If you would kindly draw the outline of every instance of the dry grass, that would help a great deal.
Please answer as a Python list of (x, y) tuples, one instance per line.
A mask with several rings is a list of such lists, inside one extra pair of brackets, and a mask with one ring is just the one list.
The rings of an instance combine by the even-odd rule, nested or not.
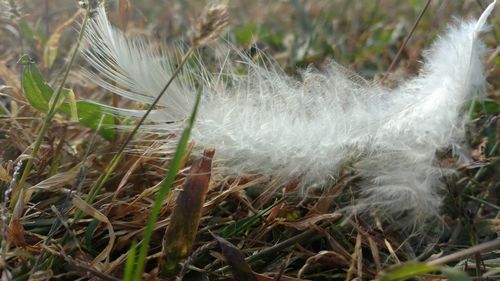
[[(447, 190), (442, 219), (446, 226), (429, 225), (427, 234), (408, 239), (408, 234), (392, 226), (390, 221), (370, 226), (363, 217), (346, 219), (334, 211), (351, 201), (359, 179), (347, 170), (334, 186), (305, 198), (290, 196), (296, 185), (282, 187), (266, 177), (248, 178), (225, 177), (213, 167), (193, 247), (175, 275), (192, 281), (207, 277), (211, 280), (230, 280), (239, 276), (240, 280), (329, 280), (374, 279), (381, 270), (393, 265), (416, 259), (426, 261), (432, 254), (447, 255), (499, 237), (500, 228), (500, 172), (498, 143), (500, 139), (500, 59), (493, 54), (488, 61), (489, 100), (488, 108), (476, 107), (468, 132), (468, 140), (474, 160), (471, 164), (460, 168), (456, 176), (444, 179)], [(3, 238), (0, 264), (4, 280), (62, 280), (91, 279), (116, 280), (122, 278), (128, 251), (134, 241), (141, 241), (153, 201), (168, 168), (172, 152), (159, 155), (151, 150), (126, 154), (91, 206), (83, 200), (114, 154), (127, 132), (120, 132), (115, 140), (107, 141), (93, 131), (62, 115), (56, 115), (44, 139), (25, 187), (24, 204), (16, 209), (3, 208), (1, 229)], [(319, 68), (331, 58), (371, 79), (379, 80), (390, 64), (425, 1), (291, 1), (230, 1), (231, 26), (227, 36), (243, 50), (250, 52), (255, 45), (272, 55), (290, 74), (297, 68), (312, 64)], [(30, 106), (21, 87), (20, 74), (23, 68), (16, 63), (22, 54), (31, 54), (49, 83), (56, 88), (77, 34), (67, 21), (77, 12), (75, 1), (24, 1), (21, 19), (0, 18), (0, 88), (2, 104), (0, 111), (9, 111), (0, 117), (0, 193), (4, 200), (22, 172), (23, 166), (43, 122), (43, 113)], [(188, 31), (204, 6), (197, 1), (162, 1), (144, 0), (131, 2), (127, 13), (113, 14), (115, 21), (131, 33), (151, 35), (164, 42), (186, 41)], [(479, 15), (483, 1), (433, 1), (403, 52), (395, 71), (387, 80), (388, 85), (417, 71), (421, 52), (454, 15)], [(162, 242), (176, 204), (177, 197), (190, 175), (189, 170), (196, 157), (190, 157), (189, 149), (173, 187), (161, 209), (151, 242), (144, 280), (158, 280), (159, 260), (165, 260)], [(456, 265), (472, 276), (493, 274), (490, 280), (498, 280), (499, 252), (481, 249), (470, 256), (461, 256), (445, 262), (451, 266)], [(111, 96), (82, 78), (76, 65), (70, 75), (69, 84), (80, 99), (92, 99), (112, 105)], [(499, 17), (492, 17), (493, 30), (485, 36), (486, 44), (498, 54), (500, 34)], [(154, 145), (154, 136), (144, 136), (144, 140), (133, 144), (137, 149)], [(450, 152), (442, 151), (439, 161), (456, 162)], [(76, 222), (71, 218), (78, 209), (87, 215)], [(49, 47), (58, 50), (52, 65), (47, 51)], [(32, 28), (32, 34), (20, 25), (21, 20)], [(127, 100), (114, 100), (117, 105), (127, 105)], [(425, 280), (438, 280), (439, 275), (435, 275)]]

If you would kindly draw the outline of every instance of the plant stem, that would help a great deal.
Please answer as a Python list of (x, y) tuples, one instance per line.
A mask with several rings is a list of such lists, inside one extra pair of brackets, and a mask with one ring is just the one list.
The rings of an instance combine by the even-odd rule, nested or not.
[(192, 127), (193, 127), (201, 96), (201, 93), (198, 93), (196, 99), (187, 127), (183, 131), (178, 143), (174, 156), (171, 162), (166, 176), (159, 190), (152, 207), (148, 220), (139, 252), (137, 261), (132, 280), (135, 281), (140, 281), (144, 268), (150, 241), (154, 230), (154, 226), (158, 218), (163, 202), (175, 180), (177, 173), (180, 168), (189, 139)]
[(387, 79), (389, 74), (395, 66), (397, 62), (403, 51), (406, 47), (413, 34), (426, 11), (432, 0), (427, 0), (427, 1), (424, 7), (418, 16), (411, 29), (410, 32), (399, 49), (396, 55), (392, 61), (390, 65), (380, 82), (381, 84), (385, 82)]
[(482, 243), (454, 253), (438, 258), (427, 263), (429, 265), (441, 265), (449, 263), (454, 261), (459, 260), (478, 253), (485, 253), (490, 251), (494, 251), (500, 248), (500, 239), (495, 239), (490, 241)]
[(33, 166), (33, 161), (37, 155), (41, 145), (44, 137), (57, 110), (58, 102), (61, 97), (64, 86), (67, 80), (72, 66), (76, 58), (79, 51), (81, 42), (83, 38), (85, 28), (86, 28), (89, 18), (90, 11), (87, 9), (85, 13), (83, 21), (79, 32), (79, 36), (76, 44), (75, 49), (72, 54), (70, 60), (58, 89), (54, 97), (53, 103), (49, 105), (48, 113), (47, 112), (41, 129), (37, 136), (37, 137), (33, 146), (33, 149), (27, 162), (21, 178), (18, 183), (14, 188), (11, 201), (9, 207), (12, 209), (16, 204), (18, 200), (19, 196), (30, 173)]

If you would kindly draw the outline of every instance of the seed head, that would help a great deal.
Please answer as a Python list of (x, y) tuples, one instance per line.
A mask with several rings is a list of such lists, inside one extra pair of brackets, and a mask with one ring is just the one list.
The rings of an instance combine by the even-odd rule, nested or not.
[(82, 8), (84, 9), (88, 9), (91, 13), (94, 13), (97, 8), (105, 1), (101, 0), (77, 0), (78, 5)]
[(19, 19), (21, 16), (20, 8), (18, 3), (14, 0), (1, 0), (0, 3), (0, 17), (11, 18), (9, 19), (15, 20)]
[(200, 21), (197, 23), (192, 41), (193, 46), (200, 46), (208, 44), (212, 41), (216, 39), (227, 25), (229, 21), (229, 16), (226, 5), (217, 5), (206, 8), (201, 17)]

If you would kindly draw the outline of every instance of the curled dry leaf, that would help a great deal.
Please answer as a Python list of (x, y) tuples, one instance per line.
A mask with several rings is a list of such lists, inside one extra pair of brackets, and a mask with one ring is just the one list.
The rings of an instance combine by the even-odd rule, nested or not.
[(0, 165), (0, 180), (6, 182), (10, 182), (11, 178), (10, 176), (2, 165)]
[(71, 26), (74, 21), (80, 17), (82, 10), (78, 10), (73, 16), (57, 27), (55, 31), (51, 35), (46, 44), (43, 51), (43, 59), (46, 67), (51, 68), (57, 56), (58, 52), (60, 39), (64, 30)]
[(228, 241), (218, 236), (213, 233), (210, 234), (217, 240), (222, 252), (222, 254), (226, 261), (230, 265), (233, 275), (234, 279), (238, 281), (256, 281), (258, 280), (255, 275), (248, 263), (245, 260), (244, 256), (238, 248)]
[(92, 217), (100, 222), (105, 223), (107, 227), (109, 235), (109, 240), (107, 245), (103, 251), (93, 260), (92, 265), (100, 263), (104, 261), (109, 264), (110, 253), (113, 248), (116, 237), (112, 224), (106, 216), (90, 205), (78, 196), (74, 196), (72, 201), (73, 205), (87, 215)]
[(12, 219), (8, 227), (8, 241), (16, 246), (21, 247), (23, 247), (27, 245), (24, 234), (24, 229), (19, 219)]
[(196, 236), (202, 212), (202, 208), (204, 204), (211, 176), (211, 167), (214, 150), (206, 150), (202, 158), (194, 161), (187, 177), (183, 190), (179, 193), (174, 210), (171, 216), (170, 223), (165, 233), (163, 241), (163, 250), (166, 260), (161, 270), (167, 275), (171, 275), (178, 270), (178, 262), (187, 256), (191, 250)]

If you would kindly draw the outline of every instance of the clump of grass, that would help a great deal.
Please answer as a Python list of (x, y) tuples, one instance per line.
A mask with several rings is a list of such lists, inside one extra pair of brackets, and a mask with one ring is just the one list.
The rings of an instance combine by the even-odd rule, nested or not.
[(75, 49), (66, 68), (61, 82), (52, 100), (49, 104), (48, 110), (44, 118), (43, 124), (38, 134), (32, 149), (31, 154), (27, 161), (20, 179), (16, 186), (13, 189), (10, 204), (11, 210), (17, 204), (20, 194), (23, 190), (25, 182), (30, 174), (33, 164), (33, 160), (37, 157), (40, 147), (53, 118), (57, 111), (58, 106), (61, 104), (62, 94), (67, 79), (68, 79), (70, 71), (77, 56), (80, 44), (83, 38), (85, 28), (89, 19), (89, 14), (93, 11), (87, 8), (79, 34), (79, 36), (77, 40)]

